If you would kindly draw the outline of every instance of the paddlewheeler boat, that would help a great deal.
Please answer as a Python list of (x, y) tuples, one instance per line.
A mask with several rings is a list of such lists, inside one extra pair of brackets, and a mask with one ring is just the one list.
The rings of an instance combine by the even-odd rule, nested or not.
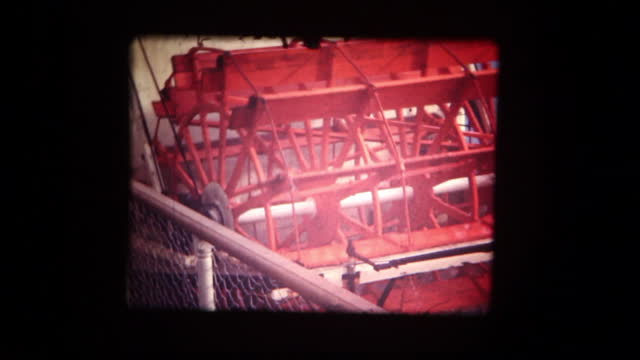
[[(151, 143), (165, 194), (199, 211), (252, 240), (390, 311), (407, 313), (484, 312), (489, 308), (493, 227), (493, 194), (497, 113), (498, 47), (491, 41), (435, 41), (420, 39), (354, 39), (346, 41), (322, 41), (312, 47), (297, 39), (285, 46), (227, 51), (199, 45), (170, 59), (174, 70), (152, 105), (160, 121), (168, 121), (174, 131), (174, 143), (161, 142), (156, 131)], [(287, 288), (269, 289), (273, 301), (285, 302), (296, 294)]]

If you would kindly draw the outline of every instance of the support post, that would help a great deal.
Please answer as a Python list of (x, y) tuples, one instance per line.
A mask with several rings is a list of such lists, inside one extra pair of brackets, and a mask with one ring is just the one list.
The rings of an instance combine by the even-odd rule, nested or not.
[(215, 293), (214, 280), (213, 257), (213, 246), (208, 242), (199, 240), (195, 235), (193, 239), (196, 256), (197, 287), (198, 303), (200, 309), (207, 311), (215, 311)]

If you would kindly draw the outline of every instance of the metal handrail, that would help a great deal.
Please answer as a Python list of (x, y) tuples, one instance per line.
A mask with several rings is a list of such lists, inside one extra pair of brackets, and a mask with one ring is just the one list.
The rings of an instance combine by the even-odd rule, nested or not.
[(296, 292), (330, 311), (347, 312), (388, 313), (384, 309), (350, 292), (323, 279), (313, 272), (251, 240), (223, 226), (185, 206), (157, 192), (142, 183), (132, 180), (131, 185), (132, 195), (150, 205), (169, 218), (184, 227), (202, 241), (207, 242), (259, 270)]

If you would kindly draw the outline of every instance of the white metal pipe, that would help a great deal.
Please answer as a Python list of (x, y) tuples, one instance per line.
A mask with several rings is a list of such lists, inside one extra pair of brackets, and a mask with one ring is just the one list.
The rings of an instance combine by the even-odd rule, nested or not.
[[(350, 196), (340, 201), (341, 208), (348, 208), (371, 205), (373, 203), (372, 196), (372, 192), (362, 192)], [(382, 189), (378, 190), (378, 196), (381, 203), (402, 199), (403, 195), (402, 187), (395, 187), (397, 188)], [(406, 189), (408, 198), (413, 198), (413, 188), (407, 185)]]
[[(371, 265), (365, 263), (359, 262), (355, 265), (355, 271), (360, 273), (359, 283), (361, 284), (394, 278), (409, 275), (444, 269), (454, 266), (460, 266), (465, 262), (474, 263), (488, 261), (492, 260), (493, 252), (475, 252), (470, 254), (456, 255), (443, 258), (425, 260), (412, 263), (402, 264), (397, 267), (390, 268), (378, 271), (375, 271)], [(475, 245), (487, 244), (493, 242), (492, 238), (477, 240), (458, 244), (448, 245), (407, 253), (398, 254), (372, 259), (375, 263), (385, 263), (397, 259), (414, 256), (467, 247)], [(345, 266), (333, 266), (331, 267), (318, 268), (313, 270), (324, 278), (336, 284), (341, 284), (342, 276), (346, 271)]]
[[(467, 177), (448, 180), (433, 187), (434, 193), (439, 194), (447, 193), (469, 189), (469, 182)], [(350, 196), (340, 201), (341, 208), (350, 208), (362, 206), (367, 206), (373, 203), (371, 192), (362, 192)], [(247, 211), (238, 217), (238, 224), (249, 223), (263, 221), (266, 219), (264, 208), (255, 208)], [(403, 199), (403, 194), (402, 187), (395, 188), (377, 190), (381, 203)], [(294, 203), (296, 215), (315, 215), (317, 211), (314, 200), (310, 199), (306, 201)], [(272, 216), (275, 218), (292, 218), (292, 206), (290, 203), (271, 206)], [(479, 187), (489, 186), (494, 183), (495, 174), (479, 175), (475, 178)], [(414, 189), (410, 186), (406, 186), (407, 197), (412, 199)]]
[[(442, 258), (426, 260), (412, 263), (402, 264), (397, 267), (375, 271), (371, 265), (359, 262), (355, 266), (355, 271), (359, 273), (359, 284), (363, 284), (411, 275), (418, 274), (460, 266), (467, 262), (472, 264), (490, 261), (493, 259), (493, 252), (475, 252), (467, 254), (458, 255)], [(468, 247), (469, 246), (491, 243), (494, 240), (490, 238), (458, 244), (448, 245), (414, 252), (399, 254), (372, 259), (375, 263), (384, 263), (394, 259), (431, 253), (445, 250)], [(342, 286), (342, 276), (347, 272), (346, 267), (342, 265), (312, 269), (313, 271), (328, 281), (338, 286)], [(282, 300), (295, 294), (289, 288), (280, 288), (272, 291), (271, 296), (277, 300)]]
[[(469, 187), (468, 177), (452, 179), (437, 185), (433, 187), (434, 193), (437, 194), (441, 194), (464, 190), (467, 190)], [(495, 174), (489, 174), (485, 175), (476, 176), (477, 187), (483, 187), (493, 185), (495, 178)]]
[(213, 257), (212, 246), (210, 243), (197, 239), (194, 235), (194, 246), (196, 254), (197, 292), (198, 296), (199, 308), (202, 310), (215, 311), (215, 290), (213, 280), (214, 282)]
[[(266, 220), (265, 212), (263, 207), (251, 209), (240, 215), (238, 219), (238, 223), (251, 223)], [(297, 215), (315, 215), (316, 211), (315, 202), (311, 199), (306, 201), (293, 203)], [(271, 206), (271, 213), (274, 218), (288, 218), (292, 216), (292, 206), (291, 202), (286, 204), (283, 204)]]

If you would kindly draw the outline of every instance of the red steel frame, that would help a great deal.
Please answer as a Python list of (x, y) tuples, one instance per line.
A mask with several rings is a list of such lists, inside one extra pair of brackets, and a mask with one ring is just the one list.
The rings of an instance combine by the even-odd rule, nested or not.
[[(155, 130), (154, 147), (174, 197), (181, 183), (197, 197), (208, 182), (217, 182), (225, 189), (235, 218), (251, 208), (264, 207), (268, 247), (308, 267), (342, 264), (350, 257), (345, 250), (348, 239), (352, 239), (359, 254), (370, 258), (492, 237), (492, 189), (477, 187), (476, 176), (493, 173), (496, 127), (497, 68), (490, 63), (499, 59), (496, 45), (489, 41), (437, 41), (408, 40), (354, 40), (347, 42), (322, 42), (319, 49), (309, 49), (298, 44), (289, 47), (226, 51), (199, 46), (172, 58), (174, 72), (165, 83), (161, 100), (153, 103), (157, 116), (170, 119), (184, 145), (184, 157), (175, 147), (161, 145)], [(279, 229), (269, 206), (305, 200), (310, 197), (314, 199), (317, 211), (315, 216), (298, 216), (293, 210), (293, 229), (286, 237)], [(366, 209), (359, 207), (356, 218), (338, 205), (342, 198), (365, 191), (372, 191), (372, 219), (368, 219)], [(457, 194), (434, 195), (433, 185), (459, 177), (469, 178), (469, 189)], [(399, 186), (403, 188), (404, 198), (384, 207), (379, 200), (378, 190)], [(462, 130), (455, 120), (462, 109), (469, 119), (468, 129)], [(190, 129), (201, 129), (204, 141), (196, 145), (191, 136)], [(249, 172), (256, 175), (257, 182), (242, 184), (240, 179)], [(408, 199), (403, 184), (413, 187), (413, 197)], [(238, 223), (235, 229), (248, 237), (253, 237)], [(218, 129), (218, 139), (211, 139), (210, 129)], [(219, 113), (218, 120), (207, 119), (210, 113)], [(321, 127), (314, 128), (312, 120), (321, 119)], [(437, 220), (439, 214), (446, 214), (448, 221)], [(229, 135), (232, 129), (240, 136), (232, 139)], [(469, 64), (480, 64), (481, 70)]]

